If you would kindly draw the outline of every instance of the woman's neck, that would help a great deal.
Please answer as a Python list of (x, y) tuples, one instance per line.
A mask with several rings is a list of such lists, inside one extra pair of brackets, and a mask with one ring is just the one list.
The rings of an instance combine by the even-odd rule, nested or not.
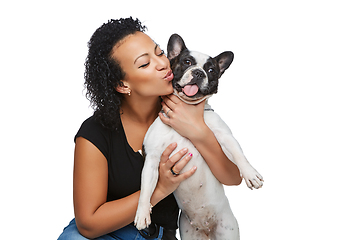
[(158, 114), (161, 109), (161, 101), (159, 97), (151, 98), (152, 99), (146, 98), (137, 98), (134, 96), (125, 96), (122, 102), (121, 107), (121, 118), (125, 117), (140, 124), (144, 124), (151, 125), (158, 115)]

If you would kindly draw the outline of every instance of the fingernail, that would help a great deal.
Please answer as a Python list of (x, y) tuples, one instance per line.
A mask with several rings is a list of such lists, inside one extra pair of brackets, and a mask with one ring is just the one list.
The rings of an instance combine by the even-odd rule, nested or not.
[(188, 151), (188, 150), (189, 149), (185, 148), (183, 149), (182, 150), (183, 154), (184, 153)]
[(189, 156), (192, 157), (194, 155), (191, 153), (189, 153)]

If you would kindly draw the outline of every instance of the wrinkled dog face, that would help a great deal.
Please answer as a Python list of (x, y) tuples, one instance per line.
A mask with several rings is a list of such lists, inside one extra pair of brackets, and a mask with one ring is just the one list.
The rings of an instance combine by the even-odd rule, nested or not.
[(196, 104), (216, 93), (218, 88), (218, 81), (220, 77), (233, 61), (234, 54), (228, 51), (220, 54), (217, 57), (213, 58), (205, 54), (193, 51), (187, 49), (183, 40), (179, 35), (173, 34), (169, 40), (167, 49), (171, 67), (174, 75), (173, 81), (174, 93), (184, 101), (190, 104)]

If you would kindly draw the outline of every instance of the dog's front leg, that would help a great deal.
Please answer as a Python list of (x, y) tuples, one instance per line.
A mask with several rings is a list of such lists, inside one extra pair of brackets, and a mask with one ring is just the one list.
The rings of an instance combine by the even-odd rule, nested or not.
[(147, 153), (146, 159), (144, 165), (142, 173), (141, 182), (141, 189), (139, 201), (135, 219), (134, 223), (136, 227), (140, 230), (145, 228), (149, 226), (151, 222), (151, 207), (150, 200), (155, 188), (157, 184), (159, 172), (158, 172), (160, 157), (155, 154)]
[(248, 161), (243, 153), (242, 149), (237, 141), (232, 135), (228, 133), (214, 132), (216, 137), (224, 152), (227, 157), (238, 166), (241, 175), (246, 182), (247, 186), (251, 189), (255, 188), (257, 189), (262, 187), (263, 183), (263, 178), (257, 171)]
[(253, 168), (244, 155), (242, 150), (239, 144), (232, 134), (229, 128), (221, 119), (216, 113), (212, 113), (211, 117), (212, 118), (208, 117), (207, 124), (213, 132), (223, 151), (228, 158), (230, 160), (237, 165), (240, 171), (241, 176), (243, 177), (246, 182), (247, 186), (251, 189), (255, 188), (257, 189), (262, 187), (263, 183), (263, 177)]

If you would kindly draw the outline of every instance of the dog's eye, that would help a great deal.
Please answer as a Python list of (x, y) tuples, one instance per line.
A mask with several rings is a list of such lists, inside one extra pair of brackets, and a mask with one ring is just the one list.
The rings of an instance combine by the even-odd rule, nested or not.
[(184, 62), (184, 64), (189, 66), (193, 64), (192, 63), (190, 60), (186, 59), (182, 62)]
[(208, 73), (213, 74), (214, 73), (214, 69), (213, 68), (209, 68), (208, 71)]

